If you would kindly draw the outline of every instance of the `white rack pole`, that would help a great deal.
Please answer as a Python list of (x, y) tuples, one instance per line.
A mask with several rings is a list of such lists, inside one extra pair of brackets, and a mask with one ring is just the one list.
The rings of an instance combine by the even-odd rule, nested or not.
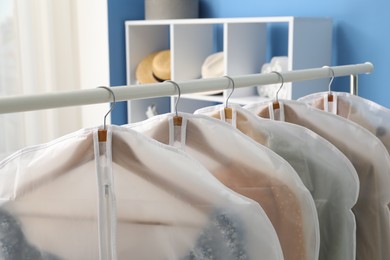
[[(26, 111), (30, 111), (71, 106), (85, 105), (101, 103), (107, 103), (113, 100), (110, 93), (105, 88), (95, 88), (93, 89), (43, 94), (0, 97), (0, 114)], [(163, 83), (125, 86), (120, 86), (112, 88), (117, 102), (122, 101), (175, 95), (179, 94), (176, 88), (172, 83), (166, 82)], [(229, 79), (225, 77), (220, 78), (187, 80), (189, 81), (176, 82), (180, 87), (181, 94), (193, 93), (227, 89), (229, 85)], [(284, 82), (290, 82), (312, 80), (330, 77), (333, 75), (328, 67), (292, 71), (281, 73)], [(235, 88), (281, 83), (279, 75), (275, 73), (268, 73), (266, 74), (258, 74), (230, 77), (234, 80)], [(363, 64), (336, 66), (331, 67), (336, 77), (369, 73), (373, 71), (373, 65), (368, 62)]]

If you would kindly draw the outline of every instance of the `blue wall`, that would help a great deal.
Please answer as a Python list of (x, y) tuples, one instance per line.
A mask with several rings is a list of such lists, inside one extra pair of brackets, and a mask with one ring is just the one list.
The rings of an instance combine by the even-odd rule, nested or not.
[[(126, 20), (137, 20), (144, 19), (144, 0), (107, 0), (108, 4), (108, 15), (109, 37), (110, 83), (111, 86), (119, 86), (126, 85), (126, 63), (125, 40), (125, 29), (124, 24)], [(111, 114), (111, 118), (112, 124), (116, 124), (119, 125), (127, 123), (127, 106), (126, 102), (119, 102), (115, 107)]]
[[(360, 63), (371, 61), (375, 67), (374, 72), (369, 75), (360, 75), (359, 80), (359, 95), (390, 108), (390, 89), (386, 81), (390, 71), (390, 36), (388, 27), (390, 23), (390, 0), (336, 0), (320, 1), (298, 0), (275, 0), (271, 1), (247, 0), (200, 0), (200, 17), (204, 18), (225, 17), (283, 16), (324, 16), (331, 17), (334, 22), (334, 46), (333, 65), (340, 65)], [(111, 85), (126, 85), (125, 73), (124, 20), (144, 19), (144, 7), (143, 0), (108, 0), (110, 40), (110, 67)], [(349, 79), (345, 77), (334, 81), (332, 88), (339, 91), (349, 91)], [(113, 123), (120, 124), (126, 122), (125, 108), (123, 107), (114, 110)]]

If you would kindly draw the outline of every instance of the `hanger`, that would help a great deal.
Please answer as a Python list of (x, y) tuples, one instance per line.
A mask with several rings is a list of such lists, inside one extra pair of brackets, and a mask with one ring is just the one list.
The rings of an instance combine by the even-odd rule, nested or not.
[(111, 104), (109, 111), (105, 114), (104, 119), (103, 125), (103, 129), (99, 129), (98, 134), (98, 138), (99, 142), (106, 142), (107, 138), (106, 122), (106, 118), (112, 111), (115, 106), (116, 102), (116, 98), (114, 93), (110, 87), (104, 86), (100, 86), (97, 88), (103, 88), (109, 91), (113, 98), (113, 102)]
[(172, 83), (177, 89), (178, 91), (178, 96), (175, 103), (175, 115), (173, 119), (174, 125), (177, 126), (181, 126), (182, 124), (182, 117), (178, 115), (178, 103), (181, 96), (181, 93), (179, 85), (175, 82), (171, 80), (167, 80), (163, 82), (168, 82)]
[(329, 83), (328, 88), (328, 102), (333, 102), (333, 96), (331, 92), (331, 86), (333, 81), (335, 77), (335, 75), (334, 71), (331, 67), (327, 66), (322, 67), (325, 68), (327, 68), (331, 73), (332, 76)]
[(230, 83), (232, 83), (232, 89), (225, 101), (225, 106), (224, 110), (225, 114), (225, 119), (232, 119), (232, 109), (228, 107), (228, 102), (233, 93), (235, 89), (235, 84), (234, 80), (231, 77), (227, 76), (223, 76), (228, 79), (229, 79), (229, 83), (228, 88), (230, 87)]
[(275, 97), (275, 101), (273, 103), (273, 109), (275, 110), (280, 108), (279, 102), (278, 99), (278, 95), (280, 91), (284, 84), (284, 79), (281, 73), (280, 73), (276, 71), (271, 71), (271, 73), (274, 73), (278, 75), (281, 80), (281, 84), (279, 88), (276, 93)]

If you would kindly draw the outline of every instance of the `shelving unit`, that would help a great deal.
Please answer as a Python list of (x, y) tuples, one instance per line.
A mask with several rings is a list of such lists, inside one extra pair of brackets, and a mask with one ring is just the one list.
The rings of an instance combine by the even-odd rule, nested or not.
[[(209, 55), (218, 51), (223, 51), (225, 56), (225, 62), (224, 66), (226, 75), (233, 76), (260, 73), (262, 65), (270, 60), (272, 56), (288, 56), (288, 70), (294, 70), (320, 67), (331, 64), (332, 50), (332, 22), (330, 18), (290, 17), (258, 17), (254, 18), (228, 18), (129, 21), (125, 22), (126, 31), (127, 85), (136, 85), (135, 71), (140, 61), (149, 54), (155, 51), (166, 49), (171, 49), (171, 79), (177, 81), (201, 78), (201, 67), (204, 61)], [(155, 104), (159, 113), (165, 113), (173, 110), (175, 102), (175, 97), (168, 97), (128, 101), (128, 122), (136, 122), (146, 119), (145, 111), (150, 104)], [(192, 112), (198, 108), (224, 102), (229, 91), (225, 90), (223, 94), (207, 96), (201, 95), (183, 95), (179, 103), (179, 110), (185, 112)], [(327, 90), (328, 86), (328, 80), (311, 81), (287, 83), (283, 86), (287, 89), (288, 99), (295, 99), (310, 93)], [(235, 90), (229, 102), (245, 104), (261, 99), (258, 95), (255, 87)]]

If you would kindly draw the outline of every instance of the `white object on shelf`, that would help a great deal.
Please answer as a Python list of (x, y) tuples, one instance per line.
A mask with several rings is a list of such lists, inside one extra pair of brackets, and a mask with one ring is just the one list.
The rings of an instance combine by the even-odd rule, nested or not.
[[(281, 83), (276, 84), (262, 85), (257, 87), (257, 91), (259, 95), (260, 96), (266, 98), (274, 98), (276, 97), (276, 93), (278, 93), (278, 98), (282, 99), (286, 99), (288, 96), (286, 84), (281, 85)], [(262, 67), (261, 69), (261, 73), (264, 73), (279, 72), (279, 73), (288, 71), (288, 57), (284, 56), (279, 56), (281, 57), (274, 57), (272, 58), (270, 63), (265, 63)]]
[[(139, 62), (151, 52), (164, 49), (171, 49), (171, 79), (175, 81), (181, 81), (201, 78), (201, 72), (202, 64), (208, 56), (219, 51), (215, 44), (218, 40), (222, 40), (224, 59), (224, 70), (226, 75), (233, 76), (252, 74), (258, 73), (267, 61), (267, 55), (275, 56), (272, 51), (275, 44), (282, 44), (287, 46), (286, 52), (279, 56), (288, 56), (288, 71), (320, 67), (331, 64), (332, 50), (332, 22), (331, 18), (303, 17), (287, 17), (223, 18), (199, 19), (155, 20), (129, 21), (125, 22), (126, 32), (127, 86), (136, 84), (135, 70)], [(144, 111), (152, 103), (156, 104), (159, 112), (173, 111), (176, 97), (147, 100), (133, 100), (128, 102), (128, 119), (130, 123), (146, 119)], [(307, 94), (328, 89), (327, 80), (322, 80), (301, 82), (285, 83), (286, 99), (296, 99)], [(223, 102), (230, 90), (225, 90), (223, 94), (218, 96), (186, 95), (181, 99), (179, 109), (184, 112), (191, 112), (195, 109), (210, 104)], [(259, 98), (256, 86), (235, 90), (232, 96), (232, 100), (236, 99), (241, 104), (245, 104), (254, 98)], [(222, 30), (223, 37), (219, 39), (218, 30)], [(281, 39), (276, 37), (282, 33)], [(279, 26), (283, 27), (281, 33)], [(275, 24), (278, 28), (272, 28)], [(279, 30), (276, 35), (275, 30)]]

